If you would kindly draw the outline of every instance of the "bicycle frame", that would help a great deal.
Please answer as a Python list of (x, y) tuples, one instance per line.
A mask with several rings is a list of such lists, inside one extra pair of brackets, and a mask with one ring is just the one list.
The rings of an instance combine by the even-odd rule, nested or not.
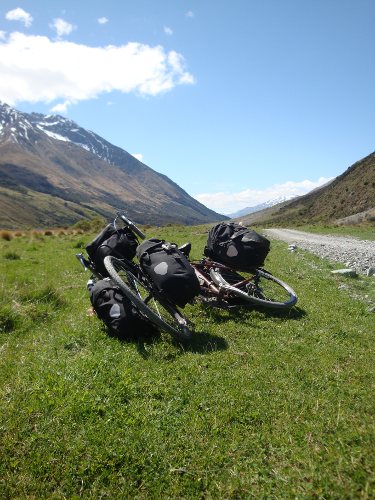
[[(210, 271), (215, 269), (220, 271), (229, 273), (235, 275), (235, 271), (224, 264), (219, 263), (206, 258), (201, 259), (203, 260), (190, 262), (195, 271), (201, 287), (201, 294), (205, 297), (216, 300), (221, 306), (228, 307), (234, 298), (232, 293), (222, 286), (215, 284), (211, 276)], [(243, 288), (250, 285), (250, 283), (256, 287), (257, 274), (252, 274), (251, 276), (231, 284), (234, 287), (239, 288)]]

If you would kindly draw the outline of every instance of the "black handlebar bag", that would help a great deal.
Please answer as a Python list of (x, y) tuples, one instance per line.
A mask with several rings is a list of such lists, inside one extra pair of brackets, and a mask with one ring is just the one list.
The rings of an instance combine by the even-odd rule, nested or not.
[(109, 255), (122, 259), (132, 260), (135, 256), (138, 243), (136, 236), (127, 228), (116, 229), (113, 224), (108, 224), (103, 230), (90, 244), (86, 246), (86, 250), (90, 258), (94, 264), (97, 271), (104, 277), (108, 276), (108, 275), (103, 262), (105, 257)]
[(165, 294), (171, 302), (180, 307), (184, 307), (189, 302), (200, 293), (200, 287), (198, 279), (193, 268), (184, 254), (178, 249), (176, 245), (155, 238), (151, 238), (141, 243), (137, 249), (137, 254), (142, 270), (148, 275), (159, 291)]
[(254, 269), (263, 265), (264, 261), (270, 250), (270, 241), (255, 231), (236, 223), (229, 223), (223, 222), (214, 226), (209, 232), (207, 242), (204, 251), (204, 255), (214, 260), (227, 264), (236, 269), (245, 271)]

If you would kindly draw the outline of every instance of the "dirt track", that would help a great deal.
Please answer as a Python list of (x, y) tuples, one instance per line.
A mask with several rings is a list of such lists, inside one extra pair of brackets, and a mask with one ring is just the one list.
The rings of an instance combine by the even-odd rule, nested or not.
[(284, 229), (274, 228), (265, 230), (266, 235), (272, 238), (282, 240), (290, 244), (294, 244), (298, 247), (307, 250), (324, 258), (341, 263), (347, 267), (354, 268), (359, 272), (367, 273), (368, 268), (375, 268), (375, 241), (361, 240), (355, 238), (326, 235), (322, 235), (289, 229)]

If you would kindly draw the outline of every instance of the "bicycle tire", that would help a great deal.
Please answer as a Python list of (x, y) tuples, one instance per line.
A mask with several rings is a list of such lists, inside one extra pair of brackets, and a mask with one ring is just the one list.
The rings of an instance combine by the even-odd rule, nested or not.
[(104, 264), (110, 277), (119, 287), (124, 294), (142, 314), (158, 328), (167, 332), (180, 340), (188, 340), (193, 336), (188, 326), (188, 321), (182, 313), (173, 305), (162, 298), (153, 290), (152, 285), (148, 284), (147, 279), (144, 280), (137, 276), (137, 269), (133, 263), (128, 263), (124, 260), (118, 259), (112, 256), (107, 256), (104, 260)]
[[(277, 278), (270, 273), (262, 269), (256, 269), (254, 272), (254, 279), (249, 282), (249, 284), (241, 287), (236, 287), (229, 283), (222, 275), (219, 269), (211, 268), (210, 273), (211, 277), (215, 284), (220, 287), (224, 287), (226, 291), (243, 300), (249, 303), (263, 306), (268, 308), (283, 309), (288, 309), (295, 305), (298, 299), (297, 295), (294, 291), (288, 284)], [(246, 279), (233, 270), (233, 275), (236, 276), (236, 281), (239, 282), (239, 278)]]

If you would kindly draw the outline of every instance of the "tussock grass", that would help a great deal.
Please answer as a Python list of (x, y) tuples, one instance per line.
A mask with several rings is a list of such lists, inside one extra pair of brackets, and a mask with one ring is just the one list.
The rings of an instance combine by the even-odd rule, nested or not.
[(0, 232), (0, 238), (6, 241), (10, 241), (12, 238), (13, 237), (11, 232), (7, 231), (4, 231), (4, 230)]
[(9, 252), (7, 252), (4, 254), (4, 258), (8, 260), (19, 260), (21, 258), (19, 254), (17, 252), (11, 251)]
[[(330, 274), (332, 265), (305, 252), (287, 253), (287, 245), (274, 240), (266, 267), (293, 286), (300, 297), (297, 307), (285, 313), (261, 309), (215, 310), (196, 303), (185, 308), (197, 330), (192, 341), (181, 346), (164, 333), (152, 339), (140, 338), (126, 343), (109, 337), (97, 318), (87, 315), (89, 302), (85, 286), (87, 278), (74, 255), (83, 240), (82, 235), (67, 235), (60, 238), (0, 240), (0, 271), (4, 278), (0, 286), (0, 454), (0, 493), (3, 498), (73, 498), (77, 497), (142, 498), (372, 498), (375, 486), (373, 386), (375, 377), (373, 359), (374, 319), (361, 295), (354, 299), (350, 291), (340, 286), (349, 282)], [(154, 235), (179, 243), (193, 241), (193, 258), (200, 257), (206, 237), (206, 228), (175, 227), (148, 229), (149, 237)], [(372, 279), (363, 277), (355, 286), (371, 289)], [(20, 261), (1, 258), (10, 250), (20, 255)]]

